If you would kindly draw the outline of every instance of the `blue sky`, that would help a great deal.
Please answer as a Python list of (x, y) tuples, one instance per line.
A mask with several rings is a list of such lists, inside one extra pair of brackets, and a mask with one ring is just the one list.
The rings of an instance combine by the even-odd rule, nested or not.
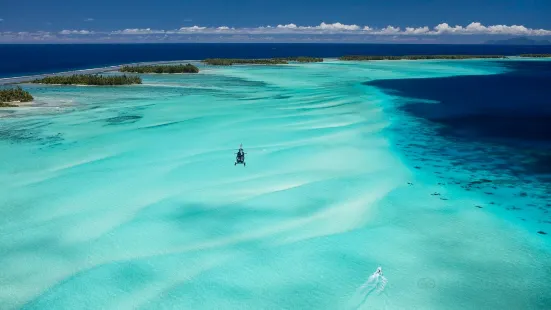
[(277, 1), (243, 0), (226, 1), (218, 0), (167, 0), (163, 1), (139, 0), (70, 0), (22, 0), (17, 1), (0, 1), (0, 42), (37, 41), (101, 42), (162, 41), (223, 41), (232, 38), (237, 41), (258, 40), (311, 40), (315, 37), (364, 41), (375, 40), (444, 41), (469, 42), (490, 37), (518, 36), (522, 35), (546, 37), (551, 36), (551, 0), (457, 0), (453, 1), (419, 0), (341, 0), (337, 1), (319, 0), (285, 0)]

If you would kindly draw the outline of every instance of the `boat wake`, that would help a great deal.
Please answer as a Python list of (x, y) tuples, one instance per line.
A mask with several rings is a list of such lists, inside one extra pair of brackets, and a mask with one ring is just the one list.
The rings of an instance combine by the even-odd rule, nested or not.
[(383, 276), (382, 268), (378, 267), (376, 271), (357, 289), (352, 300), (351, 306), (355, 309), (359, 309), (367, 303), (369, 297), (373, 295), (378, 296), (383, 293), (388, 282), (387, 278)]

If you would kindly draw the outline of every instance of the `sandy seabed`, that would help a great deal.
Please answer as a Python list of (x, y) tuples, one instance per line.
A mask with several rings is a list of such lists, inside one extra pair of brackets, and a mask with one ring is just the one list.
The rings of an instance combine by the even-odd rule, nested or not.
[[(361, 83), (368, 80), (500, 73), (503, 69), (497, 63), (474, 61), (330, 62), (272, 67), (254, 66), (211, 68), (194, 75), (143, 75), (143, 85), (112, 87), (28, 86), (41, 105), (0, 111), (0, 189), (0, 309), (549, 309), (551, 298), (549, 239), (486, 207), (488, 198), (443, 182), (427, 171), (413, 168), (395, 146), (397, 141), (407, 139), (407, 131), (393, 131), (393, 127), (412, 120), (394, 110), (395, 99)], [(247, 166), (234, 166), (234, 153), (241, 142), (247, 153)], [(370, 277), (380, 265), (385, 279)]]

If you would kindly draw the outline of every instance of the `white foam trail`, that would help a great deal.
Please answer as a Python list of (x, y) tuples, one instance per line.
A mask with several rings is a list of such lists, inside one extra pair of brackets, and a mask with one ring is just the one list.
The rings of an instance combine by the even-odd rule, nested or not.
[(353, 298), (350, 305), (354, 305), (354, 308), (358, 308), (365, 304), (366, 304), (368, 298), (371, 294), (380, 295), (384, 290), (388, 282), (387, 278), (383, 276), (381, 267), (378, 267), (376, 271), (357, 289)]

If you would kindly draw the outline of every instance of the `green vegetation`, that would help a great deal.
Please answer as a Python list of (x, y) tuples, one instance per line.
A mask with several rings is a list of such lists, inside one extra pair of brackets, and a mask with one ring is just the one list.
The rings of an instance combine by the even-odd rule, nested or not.
[(0, 89), (0, 107), (13, 107), (18, 105), (12, 104), (15, 102), (29, 102), (34, 100), (31, 94), (24, 90), (19, 86), (15, 88), (4, 89)]
[(349, 56), (345, 56), (339, 57), (339, 60), (350, 61), (359, 61), (382, 60), (425, 60), (440, 59), (444, 60), (467, 59), (478, 59), (501, 58), (506, 58), (506, 56), (498, 55), (416, 55), (394, 56), (370, 56), (354, 55)]
[(122, 72), (143, 73), (167, 73), (171, 74), (176, 73), (198, 73), (199, 69), (195, 66), (189, 63), (185, 65), (181, 64), (175, 65), (152, 65), (124, 66), (118, 71)]
[(298, 57), (293, 57), (277, 58), (275, 59), (279, 59), (287, 61), (294, 61), (302, 63), (321, 62), (323, 62), (323, 58), (311, 57), (300, 56)]
[(33, 80), (32, 83), (47, 84), (75, 85), (86, 85), (107, 86), (120, 85), (141, 84), (142, 82), (141, 78), (137, 76), (128, 76), (124, 75), (120, 76), (107, 76), (87, 74), (88, 75), (75, 75), (77, 74), (69, 76), (51, 76), (40, 79)]
[(270, 65), (287, 64), (288, 62), (282, 59), (232, 59), (216, 58), (213, 58), (202, 60), (202, 62), (208, 65), (221, 66), (230, 66), (236, 64), (245, 64), (266, 65)]
[(319, 62), (323, 62), (323, 58), (309, 57), (299, 56), (301, 57), (286, 57), (263, 59), (240, 59), (212, 58), (203, 60), (202, 62), (208, 65), (221, 66), (230, 66), (236, 64), (243, 64), (266, 65), (276, 65), (287, 64), (290, 62), (298, 62), (302, 63)]
[(546, 58), (551, 57), (551, 54), (522, 54), (518, 56), (521, 56), (519, 57), (536, 58)]

